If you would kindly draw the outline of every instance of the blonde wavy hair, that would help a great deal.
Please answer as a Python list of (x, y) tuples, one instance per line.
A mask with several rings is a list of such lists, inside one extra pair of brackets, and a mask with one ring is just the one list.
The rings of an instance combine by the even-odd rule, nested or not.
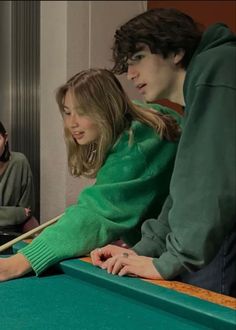
[(57, 90), (56, 95), (56, 100), (63, 118), (64, 111), (64, 102), (66, 93), (70, 90), (78, 107), (79, 105), (79, 115), (83, 114), (92, 118), (97, 122), (98, 127), (100, 134), (99, 140), (88, 145), (79, 145), (74, 139), (68, 129), (64, 126), (65, 139), (68, 157), (68, 164), (70, 172), (73, 176), (82, 176), (94, 178), (104, 162), (108, 152), (116, 142), (119, 137), (124, 130), (129, 130), (132, 137), (132, 132), (130, 128), (133, 120), (137, 120), (152, 127), (161, 137), (171, 141), (177, 140), (179, 136), (179, 128), (174, 118), (168, 115), (164, 115), (153, 110), (140, 107), (132, 103), (123, 89), (119, 81), (111, 71), (104, 69), (89, 69), (76, 74)]

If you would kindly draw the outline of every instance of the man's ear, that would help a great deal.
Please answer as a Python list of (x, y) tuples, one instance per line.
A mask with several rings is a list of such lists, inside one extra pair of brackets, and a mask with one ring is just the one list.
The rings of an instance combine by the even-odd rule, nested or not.
[(185, 54), (185, 51), (181, 49), (174, 55), (174, 64), (179, 64), (182, 60)]

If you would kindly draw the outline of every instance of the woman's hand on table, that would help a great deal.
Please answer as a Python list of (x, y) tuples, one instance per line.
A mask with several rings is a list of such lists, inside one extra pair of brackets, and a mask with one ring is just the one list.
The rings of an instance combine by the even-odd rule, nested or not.
[(24, 275), (32, 270), (31, 266), (27, 259), (21, 254), (20, 253), (9, 257), (0, 259), (0, 281), (5, 281), (23, 276)]
[(96, 249), (91, 252), (91, 258), (94, 265), (107, 270), (107, 272), (114, 275), (116, 274), (120, 276), (128, 275), (129, 276), (136, 276), (149, 279), (163, 279), (153, 264), (153, 258), (143, 256), (139, 256), (132, 250), (111, 245), (104, 246), (106, 247)]

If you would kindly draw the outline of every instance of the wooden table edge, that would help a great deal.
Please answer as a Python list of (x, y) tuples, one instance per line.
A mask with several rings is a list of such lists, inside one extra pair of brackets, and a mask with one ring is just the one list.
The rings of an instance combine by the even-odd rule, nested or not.
[[(234, 309), (236, 310), (236, 298), (235, 298), (225, 295), (208, 290), (204, 289), (188, 284), (180, 282), (175, 281), (157, 280), (152, 280), (141, 278), (141, 280), (157, 285), (171, 289), (188, 295), (192, 296), (217, 304)], [(86, 262), (91, 263), (91, 258), (89, 257), (83, 257), (78, 259)]]

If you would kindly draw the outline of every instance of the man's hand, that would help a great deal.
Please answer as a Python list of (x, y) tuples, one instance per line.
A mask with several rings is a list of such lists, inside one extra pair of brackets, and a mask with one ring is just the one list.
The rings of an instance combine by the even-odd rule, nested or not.
[(153, 258), (143, 256), (131, 255), (124, 253), (120, 254), (108, 259), (107, 261), (102, 264), (101, 268), (106, 269), (108, 273), (116, 274), (120, 276), (128, 275), (129, 276), (136, 276), (148, 279), (163, 279), (153, 264)]
[(149, 279), (163, 279), (153, 264), (153, 259), (149, 257), (139, 256), (132, 250), (120, 247), (113, 245), (107, 245), (107, 246), (93, 250), (91, 254), (92, 263), (96, 266), (98, 266), (103, 269), (106, 269), (108, 273), (116, 274), (120, 276), (128, 275), (141, 277)]
[(114, 245), (108, 244), (110, 245), (105, 246), (101, 248), (98, 248), (92, 251), (90, 255), (91, 255), (91, 257), (93, 265), (101, 267), (107, 259), (108, 259), (114, 256), (119, 255), (123, 253), (127, 253), (131, 255), (136, 255), (136, 253), (134, 251)]

